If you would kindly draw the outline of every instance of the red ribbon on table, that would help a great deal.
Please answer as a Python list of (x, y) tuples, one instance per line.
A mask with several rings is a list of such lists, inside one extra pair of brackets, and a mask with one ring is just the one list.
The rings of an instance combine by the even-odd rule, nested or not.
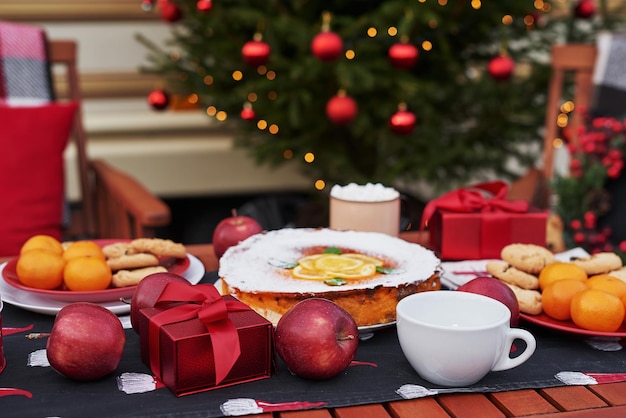
[(507, 183), (500, 181), (494, 181), (475, 184), (464, 188), (454, 190), (428, 202), (423, 212), (420, 228), (423, 229), (437, 209), (450, 211), (467, 213), (476, 212), (505, 212), (524, 213), (529, 211), (529, 202), (522, 200), (510, 201), (506, 199), (508, 188)]
[(249, 306), (236, 300), (225, 300), (211, 283), (192, 286), (184, 283), (171, 282), (167, 284), (157, 301), (155, 305), (174, 302), (187, 302), (159, 313), (150, 318), (149, 329), (150, 363), (151, 368), (156, 377), (161, 381), (160, 361), (159, 333), (162, 326), (197, 318), (203, 323), (211, 336), (217, 385), (228, 375), (241, 353), (238, 331), (228, 316), (228, 312), (251, 310)]

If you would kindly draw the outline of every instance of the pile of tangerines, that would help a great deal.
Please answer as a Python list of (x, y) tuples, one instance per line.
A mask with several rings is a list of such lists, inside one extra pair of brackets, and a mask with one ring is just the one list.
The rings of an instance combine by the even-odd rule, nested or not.
[(613, 332), (617, 331), (625, 320), (626, 306), (626, 283), (618, 278), (605, 274), (590, 276), (581, 267), (571, 263), (563, 262), (557, 262), (546, 266), (539, 274), (539, 284), (542, 294), (542, 304), (544, 313), (554, 319), (565, 321), (570, 320), (579, 327), (588, 330), (594, 331)]
[(36, 235), (27, 240), (21, 248), (19, 257), (16, 264), (16, 271), (19, 281), (24, 285), (32, 288), (50, 290), (64, 288), (71, 291), (91, 291), (107, 289), (111, 285), (112, 273), (100, 246), (94, 241), (85, 240), (71, 242), (64, 245), (55, 238), (47, 235)]

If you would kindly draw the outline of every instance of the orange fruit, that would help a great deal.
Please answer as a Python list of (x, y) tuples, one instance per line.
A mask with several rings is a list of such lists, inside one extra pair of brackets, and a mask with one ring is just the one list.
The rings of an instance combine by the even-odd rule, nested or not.
[(63, 254), (63, 258), (68, 261), (74, 258), (81, 257), (95, 257), (104, 260), (106, 259), (101, 247), (93, 241), (85, 240), (81, 241), (76, 241), (69, 244), (65, 249)]
[(540, 289), (544, 289), (553, 282), (564, 279), (573, 279), (585, 282), (588, 278), (586, 271), (581, 267), (572, 263), (560, 262), (555, 262), (544, 267), (539, 274), (539, 285)]
[(29, 287), (48, 290), (55, 289), (61, 286), (63, 279), (63, 274), (65, 263), (61, 255), (44, 249), (39, 249), (35, 248), (27, 251), (19, 256), (16, 266), (17, 277), (22, 284)]
[(586, 282), (589, 288), (601, 290), (615, 295), (620, 298), (626, 294), (626, 283), (618, 278), (611, 276), (607, 274), (601, 274), (590, 277), (588, 281)]
[[(625, 295), (621, 297), (621, 300), (626, 310), (626, 295)], [(625, 315), (624, 322), (626, 322), (626, 313)]]
[(47, 235), (36, 235), (29, 238), (22, 246), (20, 250), (20, 254), (27, 252), (34, 249), (42, 249), (47, 250), (55, 254), (60, 255), (63, 253), (63, 248), (61, 243), (55, 238), (51, 236)]
[(110, 285), (112, 278), (112, 272), (105, 260), (97, 257), (85, 256), (74, 258), (68, 261), (65, 267), (63, 277), (63, 281), (68, 289), (72, 291), (94, 291), (107, 289)]
[(570, 308), (572, 298), (578, 293), (588, 288), (585, 282), (574, 279), (562, 279), (554, 282), (548, 285), (542, 292), (542, 307), (546, 315), (558, 320), (569, 320), (571, 317)]
[(571, 302), (571, 317), (573, 322), (581, 328), (594, 331), (613, 332), (617, 331), (623, 322), (625, 314), (625, 307), (621, 300), (616, 296), (600, 290), (594, 289), (587, 289), (574, 295)]

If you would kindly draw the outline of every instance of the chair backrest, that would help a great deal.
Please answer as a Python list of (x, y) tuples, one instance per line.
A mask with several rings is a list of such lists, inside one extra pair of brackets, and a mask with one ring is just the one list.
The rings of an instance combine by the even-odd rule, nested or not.
[(570, 82), (568, 76), (572, 76), (571, 81), (573, 95), (571, 99), (574, 103), (576, 108), (570, 115), (568, 124), (569, 128), (570, 138), (575, 147), (577, 143), (577, 127), (580, 126), (582, 117), (581, 110), (588, 110), (591, 104), (593, 91), (593, 73), (598, 49), (592, 44), (568, 44), (552, 46), (551, 59), (552, 75), (550, 81), (547, 101), (543, 155), (543, 166), (542, 170), (544, 177), (548, 180), (552, 178), (554, 169), (554, 141), (557, 137), (558, 129), (557, 120), (561, 112), (560, 107), (564, 99), (564, 89), (566, 84)]
[(61, 67), (64, 71), (56, 81), (55, 92), (64, 91), (67, 98), (78, 104), (72, 134), (72, 138), (76, 148), (77, 165), (83, 209), (82, 223), (87, 236), (96, 236), (95, 215), (95, 206), (94, 197), (89, 176), (89, 164), (87, 152), (87, 135), (83, 125), (81, 99), (82, 101), (77, 66), (77, 42), (70, 40), (49, 40), (48, 45), (48, 58), (52, 67)]

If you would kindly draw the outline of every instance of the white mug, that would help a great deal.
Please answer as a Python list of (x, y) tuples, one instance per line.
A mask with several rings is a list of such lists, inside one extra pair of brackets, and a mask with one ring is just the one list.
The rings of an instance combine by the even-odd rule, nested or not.
[[(442, 290), (417, 293), (404, 298), (397, 304), (397, 332), (402, 351), (411, 365), (421, 377), (437, 385), (457, 387), (470, 385), (477, 382), (490, 372), (510, 369), (520, 365), (530, 358), (536, 347), (536, 340), (528, 331), (516, 328), (510, 328), (510, 310), (502, 303), (486, 296), (465, 292)], [(516, 339), (523, 340), (526, 344), (525, 350), (514, 358), (510, 357), (511, 347)]]
[(352, 183), (343, 187), (336, 185), (331, 189), (330, 200), (330, 212), (329, 225), (331, 229), (342, 230), (349, 230), (384, 233), (393, 236), (398, 236), (400, 229), (400, 222), (401, 204), (399, 192), (394, 189), (377, 184), (356, 185)]

